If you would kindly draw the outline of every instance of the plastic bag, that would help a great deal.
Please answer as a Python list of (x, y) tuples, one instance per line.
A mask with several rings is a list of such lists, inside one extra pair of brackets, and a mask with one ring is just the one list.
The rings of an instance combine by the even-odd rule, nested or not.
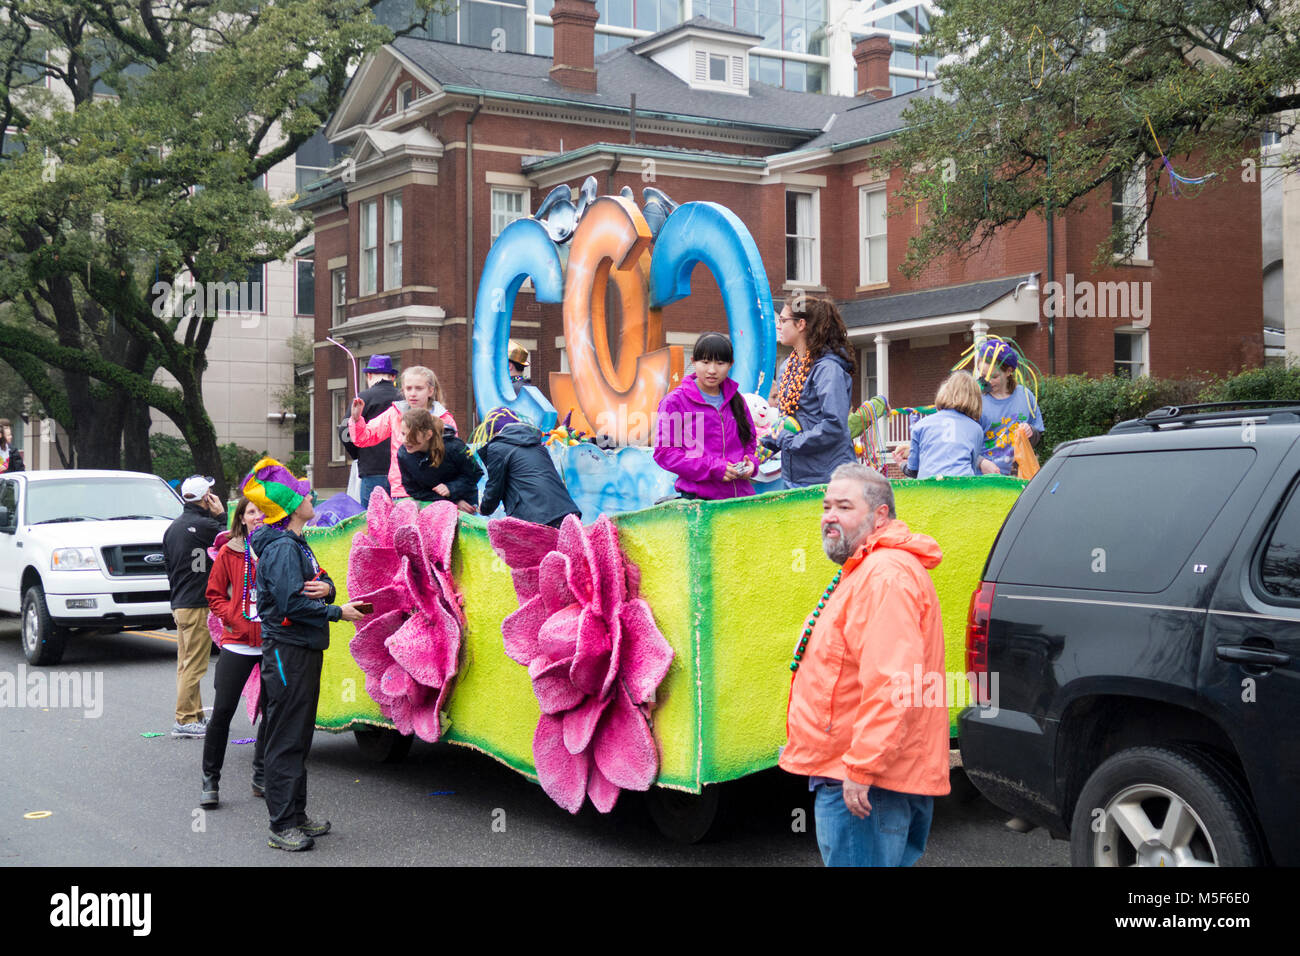
[(1040, 466), (1038, 459), (1028, 437), (1024, 435), (1021, 429), (1016, 427), (1013, 437), (1013, 446), (1014, 456), (1017, 466), (1017, 473), (1020, 478), (1031, 479), (1038, 473)]

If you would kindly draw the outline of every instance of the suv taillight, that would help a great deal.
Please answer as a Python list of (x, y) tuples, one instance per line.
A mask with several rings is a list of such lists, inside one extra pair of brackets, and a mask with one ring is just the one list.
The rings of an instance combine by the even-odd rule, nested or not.
[(995, 584), (991, 582), (982, 582), (980, 586), (972, 595), (969, 608), (966, 636), (966, 664), (967, 672), (973, 674), (978, 682), (977, 686), (988, 687), (988, 637), (991, 608), (995, 593)]

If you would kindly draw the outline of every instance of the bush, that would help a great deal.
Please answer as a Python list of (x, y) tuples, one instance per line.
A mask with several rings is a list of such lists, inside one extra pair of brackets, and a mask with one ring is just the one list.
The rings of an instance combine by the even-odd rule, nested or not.
[(232, 495), (236, 494), (241, 483), (256, 462), (267, 455), (266, 451), (256, 452), (233, 443), (219, 446), (224, 475)]
[(1253, 401), (1300, 401), (1300, 367), (1266, 366), (1223, 379), (1160, 380), (1144, 377), (1133, 380), (1111, 377), (1099, 379), (1076, 375), (1043, 379), (1039, 388), (1039, 401), (1046, 429), (1039, 451), (1040, 460), (1046, 460), (1055, 446), (1063, 442), (1103, 434), (1119, 422), (1140, 417), (1162, 406), (1214, 402)]
[(159, 433), (149, 435), (149, 441), (154, 473), (168, 481), (180, 480), (194, 473), (195, 469), (193, 457), (186, 442), (182, 438)]
[(1118, 422), (1139, 417), (1161, 406), (1194, 402), (1204, 385), (1200, 380), (1165, 380), (1143, 377), (1133, 380), (1113, 376), (1099, 379), (1078, 375), (1043, 379), (1039, 389), (1039, 400), (1046, 430), (1039, 452), (1040, 460), (1046, 460), (1055, 446), (1061, 443), (1105, 433)]
[(1249, 401), (1300, 401), (1300, 367), (1267, 366), (1247, 371), (1228, 379), (1211, 382), (1201, 391), (1200, 402)]
[(295, 451), (293, 454), (284, 464), (295, 476), (302, 477), (307, 474), (307, 468), (310, 463), (309, 451)]
[[(182, 438), (154, 432), (149, 438), (154, 473), (169, 481), (182, 479), (196, 473), (194, 458), (186, 442)], [(232, 442), (219, 446), (223, 475), (233, 494), (256, 461), (265, 456), (266, 452), (256, 452)]]

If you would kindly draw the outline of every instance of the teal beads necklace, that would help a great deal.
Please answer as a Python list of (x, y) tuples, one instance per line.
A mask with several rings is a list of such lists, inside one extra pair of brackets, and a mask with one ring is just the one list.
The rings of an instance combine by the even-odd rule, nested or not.
[(797, 671), (804, 654), (815, 624), (825, 606), (828, 599), (839, 583), (843, 570), (842, 568), (836, 572), (831, 582), (826, 589), (816, 608), (808, 619), (790, 665), (791, 672)]

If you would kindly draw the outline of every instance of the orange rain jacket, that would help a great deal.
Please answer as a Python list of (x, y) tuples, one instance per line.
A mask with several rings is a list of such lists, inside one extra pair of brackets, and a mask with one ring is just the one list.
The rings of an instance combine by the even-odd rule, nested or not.
[(949, 793), (949, 728), (943, 634), (938, 597), (926, 569), (937, 566), (942, 557), (938, 544), (927, 535), (910, 533), (905, 523), (896, 519), (870, 535), (844, 565), (840, 581), (816, 623), (800, 666), (793, 678), (787, 717), (787, 741), (778, 765), (792, 773), (854, 781), (902, 793), (937, 796)]

